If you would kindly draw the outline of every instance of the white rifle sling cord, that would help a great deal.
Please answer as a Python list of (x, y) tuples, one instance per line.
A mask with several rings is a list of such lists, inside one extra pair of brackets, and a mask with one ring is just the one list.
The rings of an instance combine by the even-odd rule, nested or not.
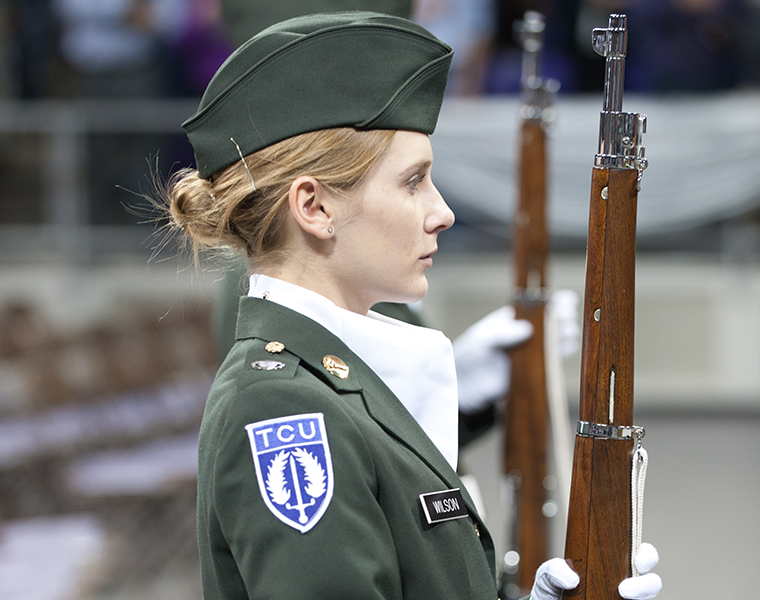
[(566, 528), (572, 470), (573, 448), (573, 440), (570, 434), (572, 430), (565, 387), (563, 366), (559, 346), (559, 326), (557, 312), (549, 302), (545, 314), (545, 362), (551, 439), (557, 486), (556, 500), (560, 508), (562, 531)]
[(635, 559), (640, 549), (642, 534), (643, 508), (643, 499), (646, 473), (648, 461), (648, 456), (639, 439), (633, 456), (633, 460), (631, 482), (632, 522), (631, 571), (633, 576), (638, 576), (639, 574), (636, 568)]

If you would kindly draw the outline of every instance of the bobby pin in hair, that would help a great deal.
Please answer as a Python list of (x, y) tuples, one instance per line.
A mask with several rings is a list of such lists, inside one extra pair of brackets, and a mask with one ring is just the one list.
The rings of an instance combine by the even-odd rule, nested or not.
[(238, 144), (233, 138), (229, 138), (236, 147), (241, 160), (248, 175), (251, 181), (253, 189), (253, 192), (256, 192), (257, 190), (254, 179), (246, 162), (244, 158), (241, 150)]

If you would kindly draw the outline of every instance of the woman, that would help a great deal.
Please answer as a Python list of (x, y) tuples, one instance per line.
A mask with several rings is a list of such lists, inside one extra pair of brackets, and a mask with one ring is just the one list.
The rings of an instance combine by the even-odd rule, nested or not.
[[(198, 113), (185, 123), (199, 169), (180, 172), (171, 190), (171, 216), (196, 247), (235, 247), (248, 253), (252, 272), (249, 296), (241, 299), (235, 344), (223, 364), (211, 390), (199, 439), (198, 534), (205, 598), (497, 598), (493, 542), (455, 471), (457, 392), (451, 344), (441, 333), (381, 317), (368, 309), (378, 301), (413, 302), (424, 297), (439, 233), (454, 224), (454, 217), (429, 178), (433, 159), (428, 135), (434, 130), (453, 51), (420, 27), (399, 18), (356, 12), (308, 16), (275, 25), (243, 45), (220, 69), (204, 95)], [(561, 580), (576, 576), (561, 560), (549, 566), (534, 597), (557, 597)]]

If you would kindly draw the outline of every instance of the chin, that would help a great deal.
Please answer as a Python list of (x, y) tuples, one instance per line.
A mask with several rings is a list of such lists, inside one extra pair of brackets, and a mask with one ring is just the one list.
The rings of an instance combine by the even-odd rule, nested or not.
[(402, 290), (397, 290), (394, 292), (384, 295), (382, 302), (387, 302), (403, 304), (406, 303), (408, 304), (417, 302), (423, 299), (427, 293), (428, 289), (427, 281), (425, 280), (424, 285), (415, 286), (414, 288), (409, 288)]
[(414, 290), (410, 290), (408, 296), (403, 302), (408, 303), (412, 303), (417, 302), (423, 299), (426, 295), (428, 291), (429, 286), (426, 278), (424, 278), (420, 285), (416, 286)]
[(379, 302), (402, 303), (413, 303), (422, 300), (428, 292), (429, 284), (425, 274), (417, 272), (418, 273), (409, 273), (405, 276), (401, 276), (397, 273), (385, 280), (377, 281), (372, 293), (375, 303)]

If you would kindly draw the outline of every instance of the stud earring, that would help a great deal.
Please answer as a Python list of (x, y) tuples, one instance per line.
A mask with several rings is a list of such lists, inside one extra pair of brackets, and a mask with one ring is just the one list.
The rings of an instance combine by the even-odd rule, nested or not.
[(333, 232), (334, 231), (332, 226), (331, 225), (328, 229), (328, 233), (332, 234)]

